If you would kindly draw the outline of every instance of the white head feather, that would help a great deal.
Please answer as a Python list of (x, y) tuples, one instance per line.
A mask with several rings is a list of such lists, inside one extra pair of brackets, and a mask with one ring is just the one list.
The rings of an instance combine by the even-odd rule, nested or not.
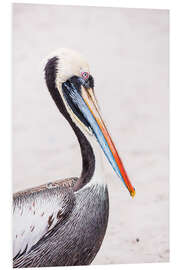
[(57, 85), (61, 84), (73, 76), (81, 76), (81, 72), (88, 72), (89, 74), (89, 66), (88, 64), (82, 55), (79, 53), (70, 49), (65, 48), (61, 48), (51, 53), (46, 59), (46, 64), (48, 60), (54, 57), (56, 57), (58, 58), (58, 62), (56, 79), (56, 83)]

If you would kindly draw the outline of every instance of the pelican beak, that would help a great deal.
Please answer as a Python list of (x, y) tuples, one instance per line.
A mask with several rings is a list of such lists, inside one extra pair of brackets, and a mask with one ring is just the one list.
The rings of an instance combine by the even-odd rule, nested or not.
[[(132, 185), (128, 177), (118, 153), (109, 133), (105, 125), (100, 113), (99, 108), (93, 89), (85, 87), (82, 84), (78, 90), (72, 83), (69, 85), (65, 83), (65, 87), (68, 91), (68, 94), (75, 107), (79, 110), (89, 125), (89, 126), (94, 134), (102, 149), (110, 163), (116, 173), (121, 179), (129, 191), (131, 196), (134, 197), (135, 195), (135, 189)], [(65, 95), (67, 97), (67, 91)]]

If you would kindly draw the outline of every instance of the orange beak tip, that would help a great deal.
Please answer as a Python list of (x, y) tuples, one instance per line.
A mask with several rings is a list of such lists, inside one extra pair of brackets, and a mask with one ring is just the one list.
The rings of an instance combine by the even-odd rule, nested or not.
[(133, 191), (130, 191), (130, 194), (132, 198), (134, 198), (136, 194), (135, 188)]

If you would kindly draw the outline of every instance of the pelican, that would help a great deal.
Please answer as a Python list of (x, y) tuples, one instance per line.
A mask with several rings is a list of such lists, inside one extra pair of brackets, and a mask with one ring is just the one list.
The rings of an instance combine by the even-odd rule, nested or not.
[(86, 265), (91, 264), (101, 246), (106, 230), (108, 221), (109, 209), (108, 189), (104, 177), (104, 172), (100, 153), (104, 153), (107, 159), (116, 173), (128, 190), (133, 198), (135, 194), (135, 190), (129, 179), (112, 140), (102, 118), (97, 100), (94, 91), (94, 79), (90, 72), (88, 63), (85, 60), (82, 55), (72, 50), (61, 48), (53, 53), (47, 58), (44, 69), (44, 74), (47, 87), (57, 107), (71, 126), (77, 137), (80, 147), (82, 158), (82, 171), (79, 178), (75, 177), (59, 180), (18, 192), (13, 195), (13, 264), (14, 268), (28, 267), (37, 267), (60, 266)]

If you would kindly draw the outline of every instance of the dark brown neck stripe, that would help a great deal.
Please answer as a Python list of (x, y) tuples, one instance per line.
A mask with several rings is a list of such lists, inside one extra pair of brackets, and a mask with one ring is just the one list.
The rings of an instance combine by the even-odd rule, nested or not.
[(91, 146), (89, 142), (85, 136), (72, 120), (68, 112), (67, 111), (63, 101), (55, 83), (57, 71), (57, 66), (59, 59), (56, 57), (50, 58), (46, 65), (44, 70), (45, 72), (45, 78), (47, 86), (52, 97), (59, 110), (64, 116), (71, 126), (75, 133), (79, 142), (81, 151), (82, 159), (82, 170), (81, 175), (74, 188), (76, 190), (80, 189), (81, 188), (89, 182), (92, 177), (94, 173), (95, 167), (95, 158), (92, 147)]

